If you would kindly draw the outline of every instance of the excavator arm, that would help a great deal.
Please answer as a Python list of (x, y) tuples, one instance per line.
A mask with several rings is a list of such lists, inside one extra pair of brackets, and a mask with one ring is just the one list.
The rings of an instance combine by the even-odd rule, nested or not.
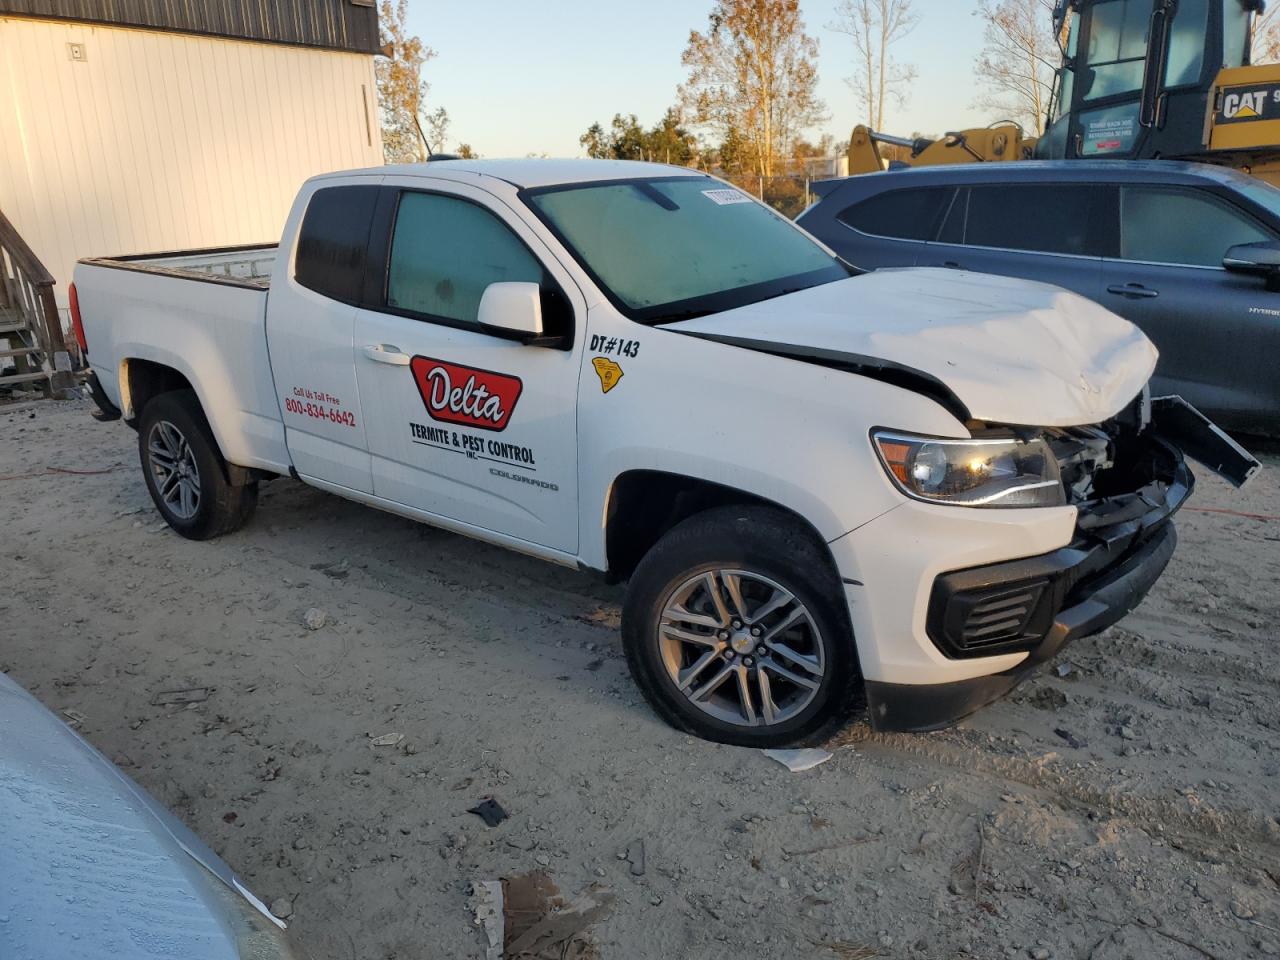
[[(1001, 123), (992, 126), (948, 133), (941, 139), (895, 137), (874, 131), (864, 125), (857, 126), (852, 133), (848, 154), (850, 175), (885, 170), (892, 164), (919, 166), (981, 162), (996, 162), (1030, 159), (1036, 139), (1025, 137), (1021, 128), (1014, 123)], [(895, 148), (895, 154), (909, 153), (906, 159), (900, 156), (886, 157), (881, 149), (881, 144)]]

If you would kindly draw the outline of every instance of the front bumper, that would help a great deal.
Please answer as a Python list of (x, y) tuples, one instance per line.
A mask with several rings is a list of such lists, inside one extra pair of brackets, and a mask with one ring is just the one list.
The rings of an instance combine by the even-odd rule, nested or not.
[(1190, 492), (1193, 481), (1189, 470), (1183, 465), (1179, 486), (1170, 490), (1170, 500), (1130, 523), (1135, 530), (1089, 544), (1087, 535), (1060, 550), (1042, 556), (964, 572), (993, 586), (1005, 583), (1016, 585), (1032, 578), (1048, 578), (1048, 596), (1055, 607), (1050, 626), (1019, 664), (1000, 673), (942, 684), (906, 684), (866, 681), (866, 692), (870, 720), (875, 729), (887, 731), (925, 731), (949, 726), (1008, 693), (1036, 667), (1057, 655), (1069, 641), (1105, 630), (1136, 608), (1165, 569), (1174, 552), (1177, 536), (1170, 518)]
[(1034, 668), (1055, 656), (1069, 641), (1101, 631), (1134, 610), (1167, 566), (1177, 542), (1171, 518), (1191, 494), (1195, 479), (1178, 449), (1153, 431), (1144, 435), (1135, 455), (1134, 484), (1077, 507), (1018, 510), (970, 510), (913, 503), (901, 506), (830, 545), (846, 584), (872, 726), (880, 730), (930, 730), (950, 725), (1008, 693)]

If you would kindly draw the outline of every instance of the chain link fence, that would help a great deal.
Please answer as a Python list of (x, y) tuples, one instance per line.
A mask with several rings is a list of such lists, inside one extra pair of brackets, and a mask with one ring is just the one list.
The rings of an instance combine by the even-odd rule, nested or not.
[(734, 182), (743, 190), (757, 197), (790, 219), (795, 219), (813, 200), (811, 189), (812, 178), (802, 175), (776, 175), (772, 176), (747, 175), (734, 178)]

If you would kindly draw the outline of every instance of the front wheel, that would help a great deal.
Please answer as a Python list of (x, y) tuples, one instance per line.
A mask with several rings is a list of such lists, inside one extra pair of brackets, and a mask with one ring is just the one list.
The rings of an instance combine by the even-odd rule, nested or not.
[(229, 472), (193, 391), (185, 390), (159, 395), (145, 406), (139, 422), (139, 453), (147, 488), (158, 510), (170, 527), (183, 536), (195, 540), (211, 539), (240, 528), (255, 511), (258, 490), (256, 482), (232, 484)]
[(633, 676), (656, 712), (675, 727), (711, 740), (753, 747), (797, 745), (817, 741), (843, 720), (859, 695), (860, 679), (841, 584), (820, 541), (797, 522), (779, 511), (757, 507), (728, 507), (697, 515), (672, 528), (641, 562), (630, 582), (623, 612), (623, 641)]

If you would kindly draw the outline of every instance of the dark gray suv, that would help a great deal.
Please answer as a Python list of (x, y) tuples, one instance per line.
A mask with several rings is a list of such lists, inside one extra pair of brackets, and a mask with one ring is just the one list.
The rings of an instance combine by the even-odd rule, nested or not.
[(1158, 161), (1080, 161), (958, 165), (890, 171), (815, 184), (819, 199), (797, 221), (851, 263), (864, 268), (935, 266), (998, 274), (1052, 283), (1084, 295), (1137, 324), (1161, 351), (1153, 391), (1181, 395), (1226, 428), (1280, 437), (1280, 190), (1235, 171), (1199, 164)]

